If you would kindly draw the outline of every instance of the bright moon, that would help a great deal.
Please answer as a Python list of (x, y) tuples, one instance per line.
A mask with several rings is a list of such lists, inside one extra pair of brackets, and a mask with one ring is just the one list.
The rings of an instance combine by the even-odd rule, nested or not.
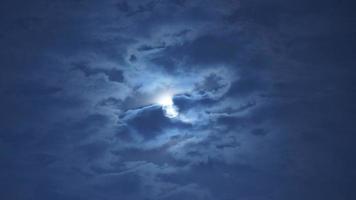
[(169, 94), (165, 94), (160, 97), (159, 98), (157, 103), (162, 106), (163, 112), (164, 110), (164, 115), (169, 118), (173, 118), (177, 117), (179, 113), (178, 112), (178, 108), (174, 105), (173, 100), (173, 96)]
[(172, 96), (168, 94), (164, 94), (166, 95), (161, 96), (158, 101), (158, 105), (159, 104), (162, 106), (166, 106), (173, 105), (173, 103)]

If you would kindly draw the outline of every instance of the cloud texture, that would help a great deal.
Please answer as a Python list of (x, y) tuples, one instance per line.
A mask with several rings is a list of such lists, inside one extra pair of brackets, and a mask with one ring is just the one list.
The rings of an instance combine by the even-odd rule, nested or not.
[[(355, 60), (354, 55), (356, 23), (352, 1), (312, 1), (273, 0), (268, 2), (253, 0), (167, 0), (126, 0), (25, 1), (3, 1), (0, 11), (0, 95), (0, 199), (15, 200), (43, 199), (74, 200), (82, 199), (89, 200), (180, 200), (184, 199), (207, 200), (279, 200), (352, 199), (356, 196), (353, 189), (355, 177), (354, 145), (355, 95)], [(169, 92), (175, 111), (162, 109), (157, 99)]]

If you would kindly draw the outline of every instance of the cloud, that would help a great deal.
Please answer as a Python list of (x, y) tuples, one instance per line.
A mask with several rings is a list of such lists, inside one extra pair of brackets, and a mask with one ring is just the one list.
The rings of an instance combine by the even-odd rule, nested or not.
[(191, 126), (185, 123), (178, 120), (167, 118), (164, 114), (162, 108), (159, 106), (150, 106), (146, 107), (136, 110), (131, 110), (126, 112), (122, 118), (130, 131), (130, 129), (145, 139), (153, 139), (157, 136), (164, 133), (166, 129), (173, 128), (178, 128), (182, 130)]
[(226, 78), (215, 73), (210, 73), (212, 74), (207, 75), (202, 82), (197, 84), (195, 90), (196, 93), (204, 98), (205, 97), (213, 99), (218, 99), (222, 96), (229, 90), (230, 84), (230, 80), (226, 80)]
[(165, 43), (161, 43), (163, 44), (159, 44), (154, 46), (144, 45), (142, 45), (137, 48), (137, 50), (143, 52), (141, 51), (146, 51), (157, 50), (162, 49), (166, 47)]
[(103, 69), (91, 68), (86, 64), (82, 62), (80, 63), (74, 63), (74, 69), (76, 69), (82, 71), (87, 77), (102, 73), (106, 75), (110, 81), (119, 82), (123, 82), (124, 80), (124, 76), (122, 71), (117, 69)]
[[(274, 185), (270, 185), (266, 187), (261, 185), (256, 186), (252, 183), (257, 180), (256, 178), (262, 182), (267, 179), (259, 179), (263, 177), (267, 178), (269, 176), (267, 174), (260, 176), (253, 176), (253, 174), (258, 174), (263, 173), (256, 170), (249, 166), (241, 164), (230, 165), (226, 165), (222, 163), (211, 161), (205, 163), (197, 164), (191, 171), (187, 171), (179, 174), (164, 174), (159, 176), (165, 181), (178, 183), (182, 185), (186, 184), (193, 180), (201, 187), (206, 188), (210, 193), (210, 198), (215, 199), (224, 199), (232, 198), (237, 195), (241, 197), (258, 196), (263, 194), (276, 186)], [(221, 193), (222, 188), (224, 188), (225, 193)], [(235, 177), (239, 177), (239, 179), (233, 178)]]
[(159, 2), (160, 1), (153, 0), (155, 1), (148, 1), (144, 3), (140, 3), (134, 2), (134, 4), (136, 3), (137, 5), (132, 6), (132, 4), (128, 4), (130, 3), (126, 1), (122, 1), (116, 4), (117, 9), (121, 12), (126, 13), (126, 17), (130, 17), (147, 12), (152, 12)]
[(118, 109), (121, 108), (122, 102), (123, 104), (122, 100), (114, 98), (115, 97), (110, 97), (106, 99), (104, 99), (100, 102), (97, 104), (100, 106), (109, 107), (114, 109)]
[(155, 64), (176, 63), (178, 60), (186, 62), (186, 66), (209, 65), (230, 64), (234, 62), (234, 58), (236, 57), (240, 46), (242, 46), (238, 44), (240, 43), (238, 39), (231, 41), (225, 37), (221, 37), (212, 35), (203, 35), (190, 42), (184, 43), (183, 45), (179, 45), (166, 47), (166, 50), (155, 57), (152, 60)]
[[(0, 162), (2, 195), (6, 199), (141, 199), (277, 199), (352, 199), (352, 182), (348, 173), (353, 170), (354, 90), (353, 37), (353, 15), (351, 3), (324, 1), (288, 1), (272, 0), (267, 3), (253, 0), (185, 1), (121, 1), (111, 0), (102, 2), (72, 1), (17, 3), (4, 1), (1, 11), (1, 42), (0, 105)], [(180, 112), (176, 118), (167, 118), (156, 100), (167, 91), (172, 92), (174, 104)]]

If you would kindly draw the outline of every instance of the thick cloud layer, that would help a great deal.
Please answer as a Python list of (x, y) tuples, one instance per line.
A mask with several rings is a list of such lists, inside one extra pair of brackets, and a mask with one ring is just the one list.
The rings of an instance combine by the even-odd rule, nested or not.
[[(349, 1), (235, 0), (129, 0), (86, 1), (82, 0), (28, 1), (3, 1), (0, 10), (0, 95), (0, 199), (15, 200), (41, 199), (76, 200), (80, 199), (91, 200), (173, 200), (177, 199), (216, 200), (277, 200), (354, 199), (355, 171), (354, 147), (355, 95), (355, 60), (354, 56), (356, 23), (353, 3)], [(169, 115), (161, 100), (165, 96), (176, 113)]]

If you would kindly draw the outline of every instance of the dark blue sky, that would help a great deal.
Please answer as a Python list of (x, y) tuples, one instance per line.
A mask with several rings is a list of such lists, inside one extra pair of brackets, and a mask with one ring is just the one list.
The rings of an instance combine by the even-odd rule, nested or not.
[(356, 24), (355, 3), (347, 0), (155, 0), (33, 0), (3, 0), (0, 4), (0, 199), (7, 200), (315, 200), (356, 200), (356, 146), (355, 116), (356, 110)]

